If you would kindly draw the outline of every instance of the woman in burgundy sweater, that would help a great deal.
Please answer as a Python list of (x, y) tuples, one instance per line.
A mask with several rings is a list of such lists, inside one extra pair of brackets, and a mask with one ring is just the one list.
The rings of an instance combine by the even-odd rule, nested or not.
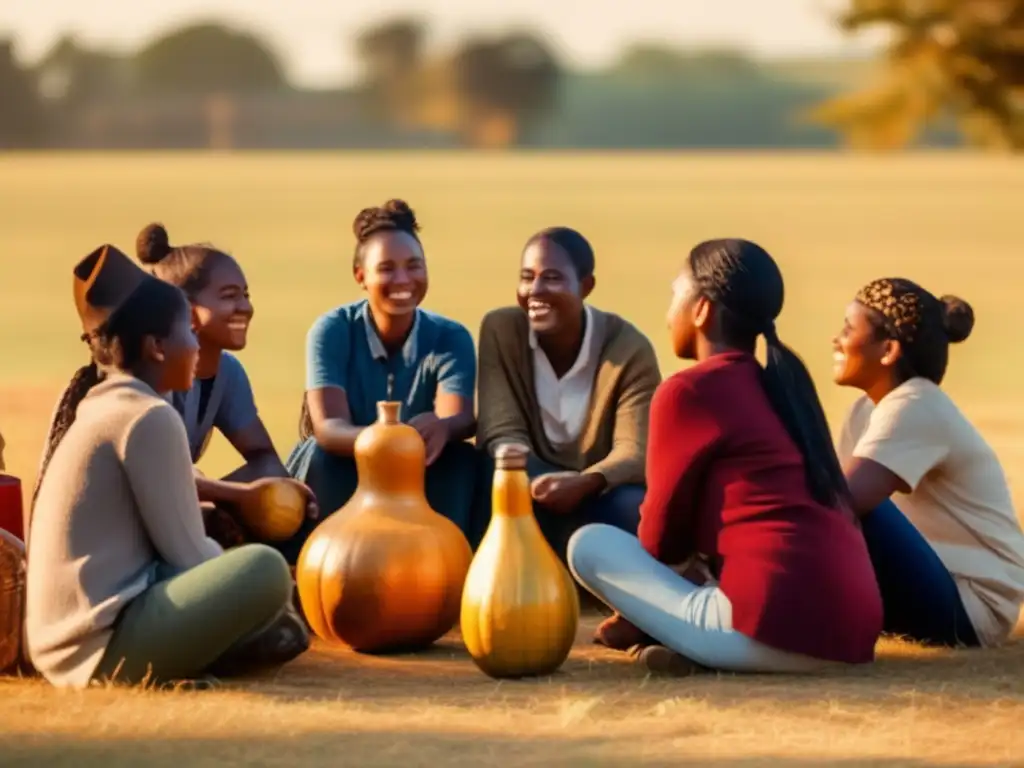
[[(646, 470), (647, 489), (637, 538), (604, 525), (580, 528), (569, 544), (569, 562), (578, 581), (618, 612), (599, 629), (597, 641), (633, 653), (652, 671), (687, 673), (699, 666), (730, 671), (807, 672), (834, 664), (871, 662), (882, 623), (882, 603), (867, 549), (850, 509), (845, 481), (813, 382), (799, 358), (777, 339), (774, 322), (783, 305), (783, 279), (773, 259), (761, 247), (744, 240), (716, 240), (697, 245), (675, 282), (669, 324), (676, 356), (698, 362), (662, 382), (652, 400)], [(767, 341), (767, 365), (763, 369), (754, 355), (758, 335)]]

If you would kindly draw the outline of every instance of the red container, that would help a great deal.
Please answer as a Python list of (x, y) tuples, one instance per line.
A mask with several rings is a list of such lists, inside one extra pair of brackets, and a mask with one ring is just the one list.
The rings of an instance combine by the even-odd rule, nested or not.
[(23, 528), (23, 505), (22, 486), (19, 478), (9, 475), (0, 473), (0, 527), (24, 541), (25, 539)]

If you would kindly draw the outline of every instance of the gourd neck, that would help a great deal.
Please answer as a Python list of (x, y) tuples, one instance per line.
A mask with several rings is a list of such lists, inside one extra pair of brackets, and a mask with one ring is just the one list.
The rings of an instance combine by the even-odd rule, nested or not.
[(400, 421), (401, 403), (396, 401), (379, 401), (377, 405), (378, 418), (375, 423), (362, 431), (356, 440), (354, 450), (359, 486), (368, 492), (382, 494), (410, 494), (423, 497), (425, 485), (425, 449), (422, 439), (414, 428)]
[(377, 408), (378, 423), (386, 425), (395, 425), (400, 423), (400, 413), (401, 403), (396, 401), (378, 401)]
[(492, 487), (492, 515), (511, 518), (517, 517), (532, 516), (533, 513), (529, 479), (524, 469), (504, 469), (499, 467), (494, 473)]

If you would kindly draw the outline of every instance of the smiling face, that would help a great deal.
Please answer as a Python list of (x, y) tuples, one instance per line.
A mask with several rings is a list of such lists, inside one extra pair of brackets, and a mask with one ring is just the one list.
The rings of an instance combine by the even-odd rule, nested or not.
[(192, 323), (200, 343), (204, 348), (237, 351), (246, 347), (247, 334), (254, 312), (244, 274), (235, 260), (223, 253), (212, 267), (206, 286), (192, 297)]
[(882, 333), (870, 310), (858, 301), (848, 304), (842, 330), (833, 340), (833, 379), (839, 385), (852, 387), (868, 392), (885, 386), (893, 380), (896, 374), (895, 369), (900, 357), (899, 343), (888, 338)]
[(556, 334), (565, 327), (567, 320), (578, 316), (582, 313), (583, 301), (593, 289), (595, 279), (591, 275), (580, 280), (569, 254), (555, 243), (543, 237), (529, 243), (522, 256), (519, 284), (517, 291), (518, 304), (527, 314), (530, 326), (537, 335)]
[(389, 231), (375, 234), (362, 246), (361, 261), (354, 271), (356, 280), (367, 292), (369, 301), (374, 310), (389, 316), (397, 316), (411, 314), (425, 297), (428, 286), (428, 278), (423, 248), (416, 238), (404, 232)]

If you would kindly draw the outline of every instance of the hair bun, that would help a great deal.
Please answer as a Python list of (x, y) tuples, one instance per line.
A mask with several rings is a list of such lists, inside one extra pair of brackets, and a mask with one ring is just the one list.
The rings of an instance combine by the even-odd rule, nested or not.
[(965, 341), (971, 334), (975, 321), (973, 309), (967, 302), (955, 296), (948, 295), (941, 298), (941, 302), (943, 306), (943, 324), (948, 338), (951, 343), (959, 343)]
[(136, 241), (136, 252), (138, 260), (144, 264), (151, 265), (159, 263), (171, 253), (172, 249), (170, 245), (167, 231), (163, 225), (158, 223), (151, 223), (140, 232)]
[(401, 199), (391, 199), (386, 202), (383, 208), (387, 215), (397, 228), (403, 231), (411, 232), (415, 232), (419, 230), (419, 226), (414, 212), (410, 207), (407, 202)]
[(360, 243), (364, 242), (375, 233), (383, 231), (399, 231), (414, 235), (420, 230), (415, 214), (406, 201), (399, 199), (390, 199), (384, 205), (365, 208), (358, 213), (353, 223), (353, 232), (356, 238)]

